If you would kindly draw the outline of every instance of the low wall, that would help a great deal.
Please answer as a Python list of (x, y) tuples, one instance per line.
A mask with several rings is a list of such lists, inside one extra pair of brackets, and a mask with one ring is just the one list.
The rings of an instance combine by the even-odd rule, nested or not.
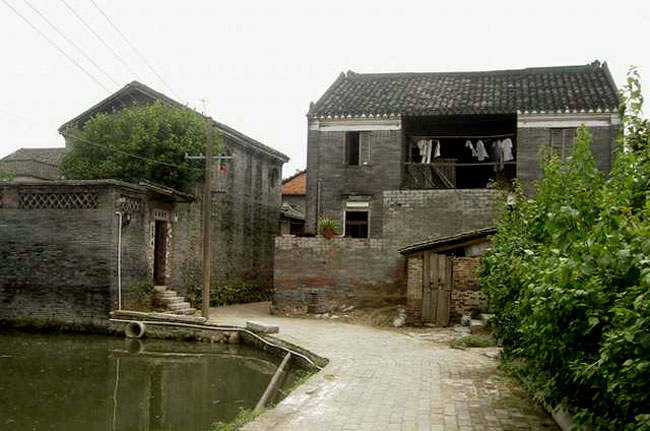
[(42, 186), (2, 186), (0, 193), (0, 319), (27, 323), (42, 324), (50, 323), (67, 325), (100, 324), (106, 319), (116, 300), (116, 285), (115, 230), (117, 223), (115, 215), (115, 188), (108, 184), (100, 184), (55, 186), (44, 183)]
[(344, 308), (350, 306), (360, 307), (375, 306), (399, 302), (403, 295), (402, 283), (405, 278), (404, 260), (380, 239), (368, 239), (307, 237), (280, 236), (276, 238), (276, 255), (274, 280), (273, 311), (278, 312), (306, 312), (310, 303), (317, 302), (316, 307), (322, 311)]

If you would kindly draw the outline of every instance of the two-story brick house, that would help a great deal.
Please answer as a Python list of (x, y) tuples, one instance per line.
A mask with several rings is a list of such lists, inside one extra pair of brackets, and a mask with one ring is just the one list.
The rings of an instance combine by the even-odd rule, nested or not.
[(507, 186), (513, 178), (518, 177), (530, 194), (534, 191), (534, 181), (540, 178), (540, 153), (546, 149), (555, 151), (564, 159), (571, 156), (575, 130), (582, 125), (587, 126), (593, 137), (592, 148), (599, 168), (606, 172), (611, 167), (613, 143), (619, 132), (619, 101), (616, 87), (606, 65), (596, 62), (583, 66), (548, 67), (478, 72), (361, 74), (352, 72), (342, 73), (317, 102), (311, 104), (308, 114), (306, 232), (316, 233), (319, 217), (333, 218), (339, 221), (342, 237), (328, 240), (321, 238), (276, 238), (276, 263), (274, 305), (279, 310), (304, 311), (309, 303), (318, 302), (322, 310), (404, 301), (406, 294), (406, 261), (397, 250), (425, 241), (483, 232), (493, 225), (492, 205), (498, 192), (494, 182)]
[(606, 64), (594, 63), (583, 66), (549, 67), (481, 72), (361, 74), (350, 72), (341, 75), (315, 104), (311, 104), (308, 115), (308, 180), (306, 228), (313, 232), (320, 216), (340, 219), (344, 234), (359, 237), (382, 237), (383, 221), (383, 191), (390, 190), (430, 189), (483, 189), (490, 186), (490, 180), (506, 181), (517, 176), (528, 190), (532, 192), (532, 182), (540, 176), (538, 154), (542, 147), (555, 148), (562, 157), (570, 157), (573, 137), (577, 127), (585, 123), (593, 134), (593, 148), (599, 168), (606, 170), (610, 168), (612, 145), (619, 128), (617, 90)]

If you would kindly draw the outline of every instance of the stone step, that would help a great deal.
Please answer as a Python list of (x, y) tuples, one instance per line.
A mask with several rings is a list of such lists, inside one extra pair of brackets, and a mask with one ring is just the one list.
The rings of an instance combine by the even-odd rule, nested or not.
[(167, 309), (170, 310), (177, 310), (189, 308), (191, 307), (191, 304), (187, 302), (176, 302), (178, 303), (167, 304)]
[(176, 297), (166, 297), (160, 298), (160, 302), (161, 302), (166, 305), (171, 304), (183, 302), (185, 302), (184, 298), (179, 296), (174, 296)]
[(177, 295), (178, 294), (174, 291), (172, 290), (168, 290), (163, 292), (157, 293), (157, 295), (159, 298), (163, 298), (176, 297)]
[(182, 309), (165, 311), (164, 314), (184, 315), (193, 315), (197, 312), (195, 308), (184, 308)]
[(165, 285), (155, 285), (154, 288), (155, 291), (159, 293), (161, 293), (167, 290), (169, 288)]

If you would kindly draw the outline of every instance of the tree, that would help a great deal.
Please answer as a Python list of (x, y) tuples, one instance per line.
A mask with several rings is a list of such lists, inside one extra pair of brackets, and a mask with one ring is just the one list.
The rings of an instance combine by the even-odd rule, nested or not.
[[(136, 182), (144, 180), (174, 188), (185, 189), (203, 176), (202, 164), (186, 160), (185, 154), (195, 155), (205, 152), (205, 119), (188, 108), (169, 106), (158, 101), (147, 105), (135, 105), (112, 114), (97, 114), (86, 122), (83, 129), (76, 129), (66, 132), (66, 136), (72, 147), (63, 158), (61, 169), (66, 179), (117, 179), (129, 182)], [(215, 129), (214, 152), (220, 149), (220, 134)]]
[(575, 429), (632, 430), (650, 430), (650, 123), (641, 117), (641, 88), (637, 73), (632, 69), (622, 95), (624, 133), (618, 138), (616, 158), (611, 173), (606, 177), (598, 171), (590, 148), (591, 138), (584, 127), (579, 130), (572, 158), (563, 166), (562, 161), (552, 155), (544, 167), (544, 176), (534, 199), (527, 199), (519, 186), (517, 204), (508, 208), (504, 205), (492, 249), (482, 258), (480, 281), (495, 315), (497, 334), (504, 348), (504, 356), (516, 366), (534, 397), (553, 407), (566, 408), (574, 413)]
[(14, 172), (8, 170), (4, 170), (0, 168), (0, 181), (12, 181), (15, 177), (15, 176)]

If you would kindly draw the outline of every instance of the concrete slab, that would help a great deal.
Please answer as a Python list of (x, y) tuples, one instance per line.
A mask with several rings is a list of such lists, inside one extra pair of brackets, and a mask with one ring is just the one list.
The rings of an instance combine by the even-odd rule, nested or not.
[(275, 334), (279, 333), (279, 326), (277, 325), (268, 324), (260, 322), (252, 321), (246, 321), (246, 328), (254, 332), (268, 334)]

